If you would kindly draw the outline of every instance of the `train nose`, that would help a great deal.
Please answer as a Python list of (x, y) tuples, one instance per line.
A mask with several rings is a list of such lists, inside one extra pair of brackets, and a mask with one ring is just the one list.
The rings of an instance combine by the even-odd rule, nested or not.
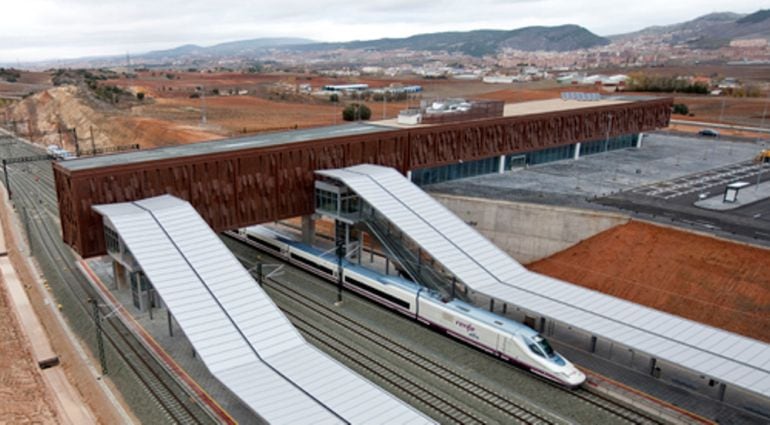
[(572, 369), (565, 373), (561, 374), (564, 381), (566, 385), (572, 388), (578, 387), (585, 382), (586, 376), (583, 372), (576, 368), (572, 368)]

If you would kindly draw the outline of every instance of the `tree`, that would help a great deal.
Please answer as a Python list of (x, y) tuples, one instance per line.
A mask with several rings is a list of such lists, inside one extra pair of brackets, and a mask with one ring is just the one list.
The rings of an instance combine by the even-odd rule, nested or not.
[(674, 104), (672, 110), (673, 113), (676, 114), (686, 115), (689, 113), (689, 109), (686, 104), (681, 103), (679, 104)]
[(343, 110), (342, 114), (345, 121), (365, 120), (369, 120), (371, 116), (371, 110), (367, 106), (363, 104), (354, 103), (349, 105)]

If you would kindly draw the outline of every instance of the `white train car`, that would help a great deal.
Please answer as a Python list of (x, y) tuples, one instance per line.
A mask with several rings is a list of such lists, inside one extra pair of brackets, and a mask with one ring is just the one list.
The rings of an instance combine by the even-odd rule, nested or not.
[(583, 373), (558, 353), (554, 351), (548, 342), (534, 330), (524, 325), (455, 299), (445, 303), (432, 294), (426, 294), (419, 297), (419, 320), (438, 328), (455, 338), (477, 347), (504, 360), (530, 370), (534, 373), (569, 387), (577, 387), (587, 379)]
[[(392, 309), (511, 363), (530, 370), (534, 373), (569, 387), (577, 387), (585, 381), (585, 375), (573, 365), (552, 349), (549, 343), (534, 330), (520, 323), (457, 300), (443, 301), (439, 295), (410, 281), (394, 276), (387, 276), (343, 260), (343, 285), (347, 289), (360, 294)], [(263, 226), (254, 226), (245, 230), (245, 235), (260, 245), (300, 267), (333, 281), (338, 279), (337, 256), (297, 242)]]

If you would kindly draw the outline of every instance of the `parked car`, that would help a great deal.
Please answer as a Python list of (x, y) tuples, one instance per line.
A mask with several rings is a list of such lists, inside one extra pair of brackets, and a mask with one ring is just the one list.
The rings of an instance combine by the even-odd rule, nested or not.
[(701, 129), (698, 133), (699, 136), (708, 137), (719, 137), (720, 133), (716, 130), (706, 128), (708, 129)]

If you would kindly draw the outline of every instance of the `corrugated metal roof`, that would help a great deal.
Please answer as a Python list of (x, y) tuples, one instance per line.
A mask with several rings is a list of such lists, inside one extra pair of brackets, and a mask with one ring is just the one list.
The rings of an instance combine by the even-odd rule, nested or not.
[(616, 341), (633, 349), (683, 366), (720, 381), (736, 385), (766, 396), (770, 396), (770, 345), (755, 340), (532, 272), (527, 270), (395, 170), (375, 165), (360, 165), (343, 169), (316, 171), (321, 175), (338, 179), (349, 187), (403, 231), (460, 280), (474, 290), (512, 305), (516, 305), (607, 339)]
[(165, 195), (132, 203), (95, 206), (95, 210), (102, 214), (121, 236), (209, 370), (238, 397), (258, 414), (271, 423), (432, 423), (428, 418), (319, 351), (306, 342), (189, 203), (170, 196)]

